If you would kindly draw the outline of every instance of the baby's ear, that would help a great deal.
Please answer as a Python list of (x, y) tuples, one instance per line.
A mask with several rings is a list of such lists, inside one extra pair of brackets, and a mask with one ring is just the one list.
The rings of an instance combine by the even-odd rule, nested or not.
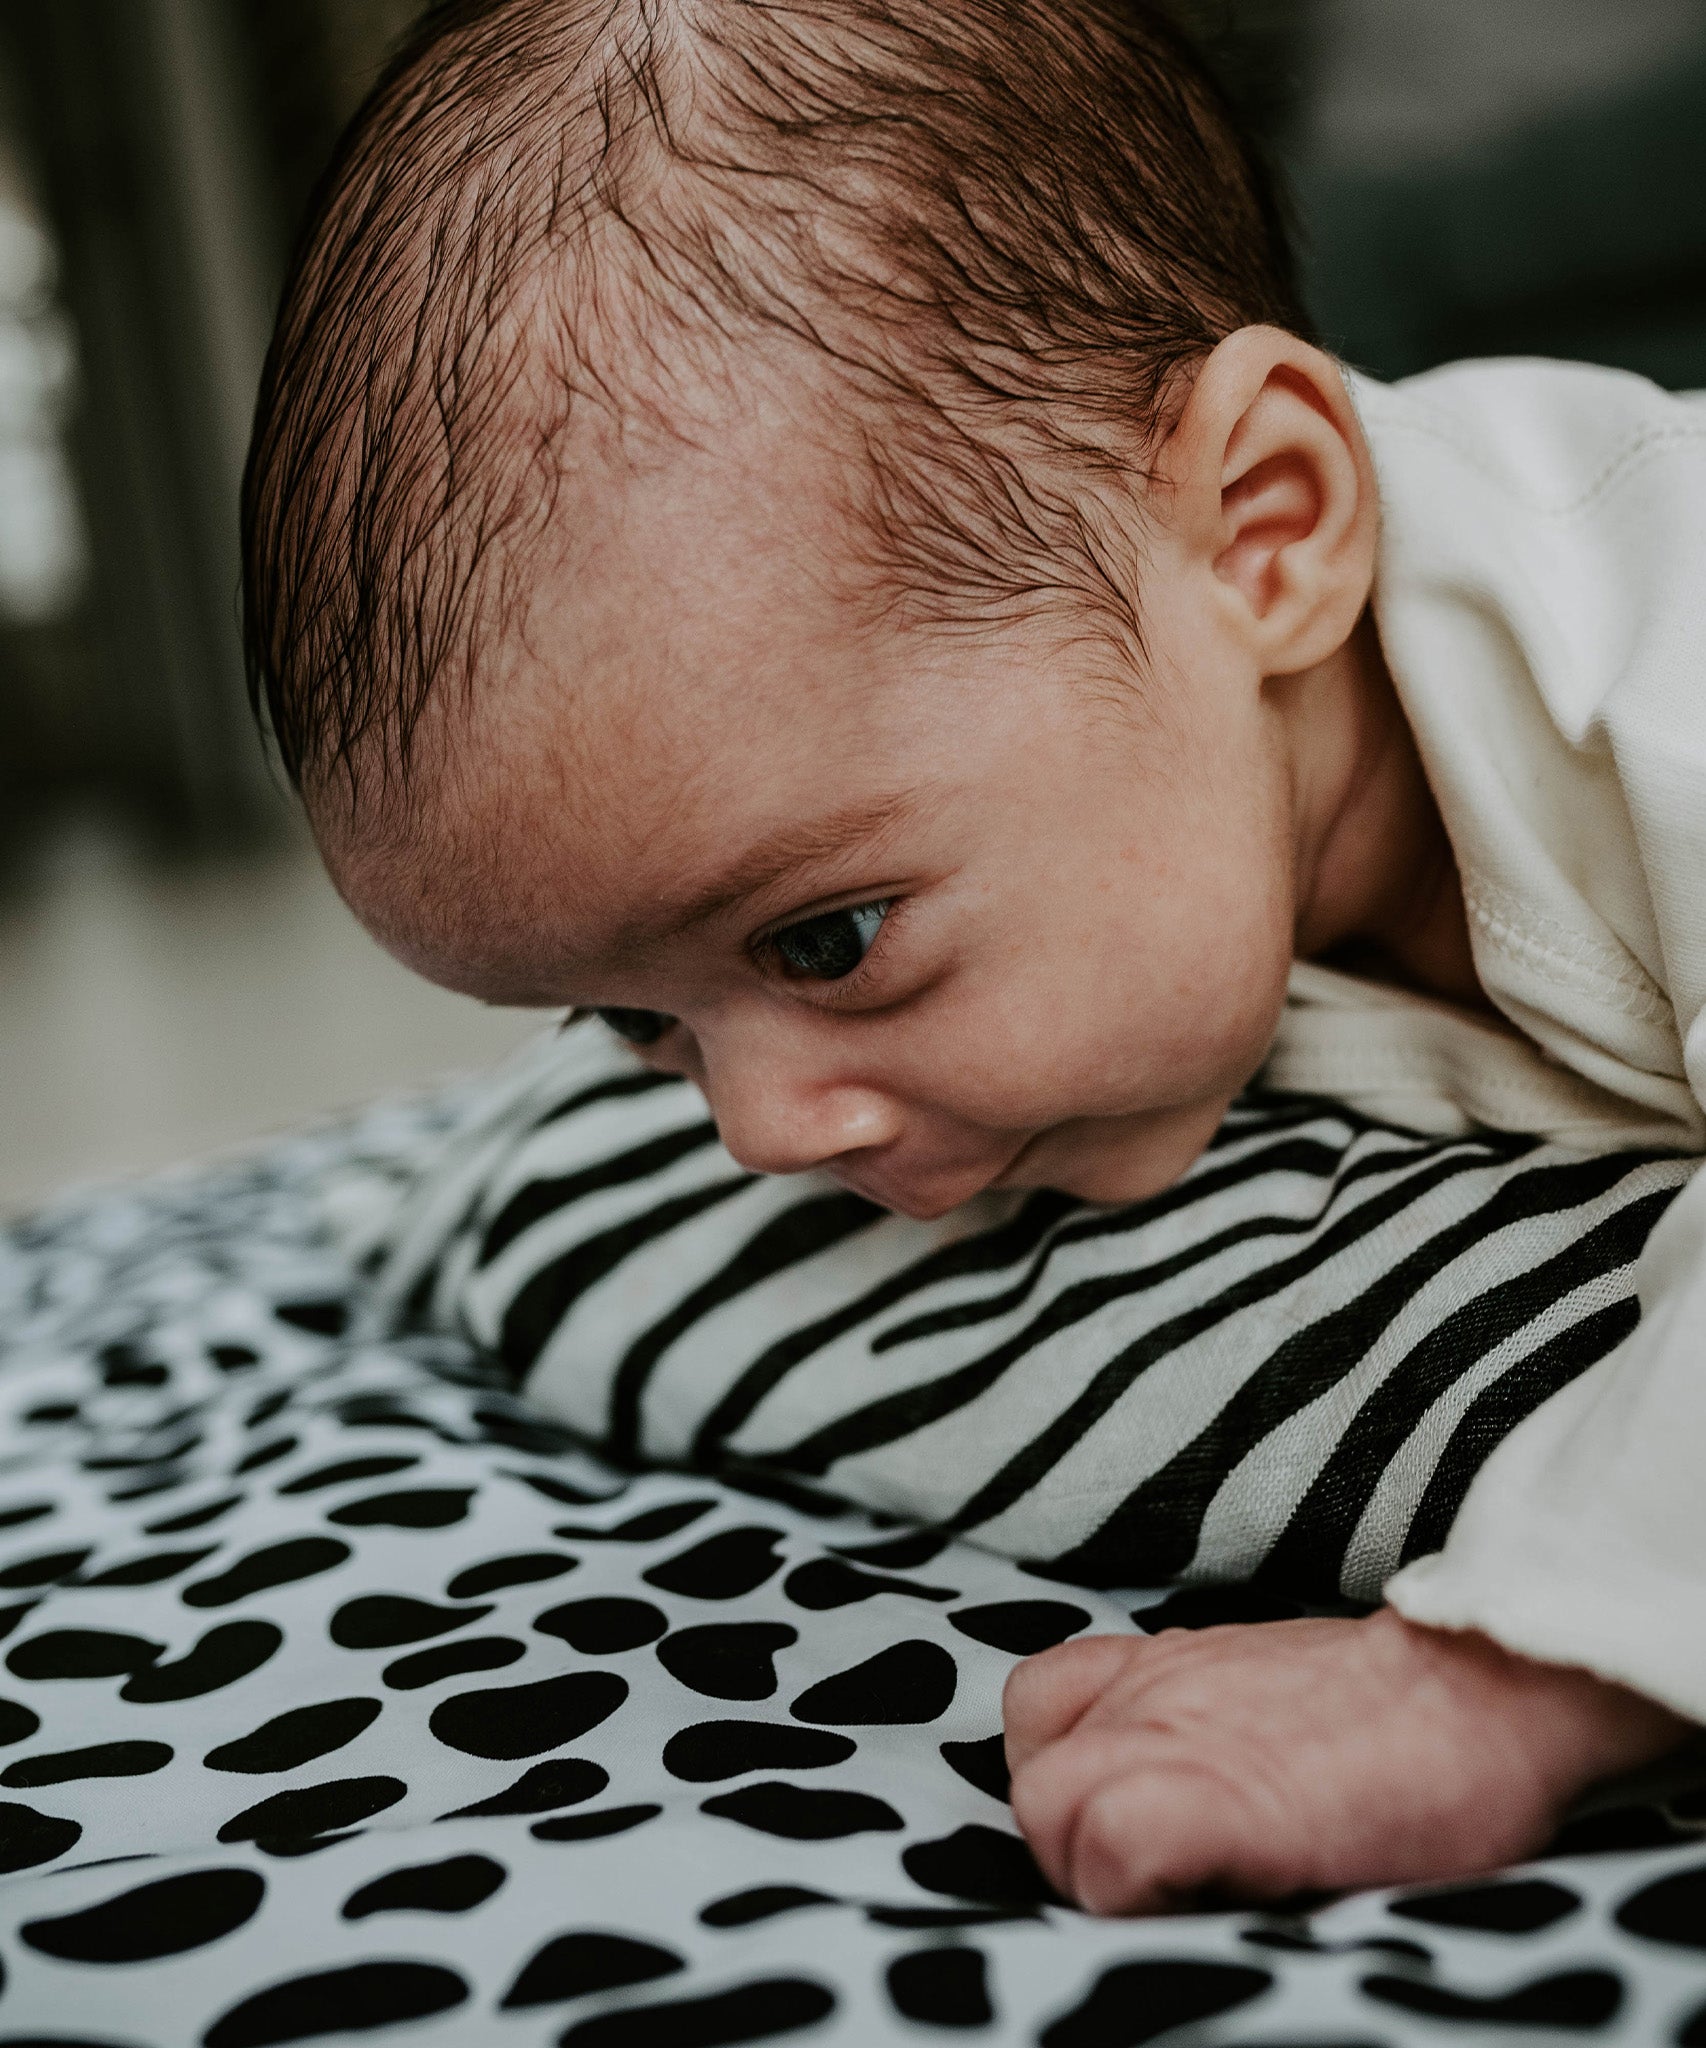
[(1223, 587), (1265, 675), (1293, 674), (1325, 660), (1346, 641), (1366, 607), (1372, 585), (1378, 522), (1378, 492), (1372, 461), (1341, 368), (1327, 354), (1278, 328), (1245, 327), (1221, 342), (1203, 364), (1158, 465), (1168, 485), (1177, 537)]

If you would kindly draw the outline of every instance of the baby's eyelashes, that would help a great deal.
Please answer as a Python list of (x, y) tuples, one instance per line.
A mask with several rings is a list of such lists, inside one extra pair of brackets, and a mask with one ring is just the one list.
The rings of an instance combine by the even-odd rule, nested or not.
[[(845, 980), (863, 963), (893, 906), (889, 899), (827, 911), (788, 925), (761, 943), (789, 978), (834, 982)], [(679, 1018), (665, 1012), (624, 1006), (598, 1006), (573, 1008), (563, 1022), (563, 1030), (588, 1017), (596, 1017), (627, 1044), (642, 1050), (654, 1047), (679, 1025)]]
[(859, 967), (876, 938), (892, 906), (886, 900), (824, 912), (793, 924), (774, 934), (767, 943), (787, 975), (823, 981), (840, 981)]

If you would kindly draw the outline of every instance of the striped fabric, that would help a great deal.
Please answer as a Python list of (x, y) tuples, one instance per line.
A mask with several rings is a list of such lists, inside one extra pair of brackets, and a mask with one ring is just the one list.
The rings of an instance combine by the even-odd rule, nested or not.
[(1490, 1450), (1541, 1402), (1613, 1348), (1637, 1322), (1632, 1261), (1694, 1162), (1632, 1153), (1587, 1157), (1519, 1138), (1424, 1139), (1314, 1099), (1254, 1096), (1234, 1109), (1212, 1148), (1174, 1189), (1132, 1207), (1091, 1207), (1052, 1193), (988, 1198), (932, 1225), (890, 1216), (817, 1175), (777, 1180), (744, 1173), (721, 1147), (695, 1090), (645, 1072), (590, 1025), (536, 1054), (409, 1199), (389, 1241), (383, 1294), (392, 1320), (459, 1330), (497, 1357), (536, 1402), (617, 1457), (772, 1476), (953, 1531), (1087, 1584), (1256, 1579), (1295, 1597), (1371, 1599), (1400, 1564), (1437, 1546)]

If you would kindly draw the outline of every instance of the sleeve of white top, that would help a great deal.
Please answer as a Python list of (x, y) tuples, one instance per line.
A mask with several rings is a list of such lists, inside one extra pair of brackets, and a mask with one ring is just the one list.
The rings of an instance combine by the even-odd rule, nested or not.
[(1442, 1551), (1408, 1565), (1385, 1588), (1390, 1604), (1417, 1624), (1480, 1630), (1514, 1651), (1548, 1662), (1584, 1667), (1706, 1723), (1706, 1170), (1684, 1188), (1648, 1241), (1636, 1272), (1643, 1320), (1622, 1346), (1538, 1409), (1492, 1454), (1472, 1485)]

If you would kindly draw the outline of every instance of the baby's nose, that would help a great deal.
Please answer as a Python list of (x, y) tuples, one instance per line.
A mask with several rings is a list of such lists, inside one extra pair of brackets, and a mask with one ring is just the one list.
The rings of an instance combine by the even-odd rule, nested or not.
[(749, 1172), (789, 1175), (825, 1165), (849, 1153), (869, 1151), (892, 1143), (902, 1132), (900, 1107), (874, 1089), (846, 1084), (809, 1086), (790, 1085), (773, 1071), (759, 1072), (734, 1085), (719, 1085), (714, 1076), (707, 1080), (706, 1091), (724, 1148)]

